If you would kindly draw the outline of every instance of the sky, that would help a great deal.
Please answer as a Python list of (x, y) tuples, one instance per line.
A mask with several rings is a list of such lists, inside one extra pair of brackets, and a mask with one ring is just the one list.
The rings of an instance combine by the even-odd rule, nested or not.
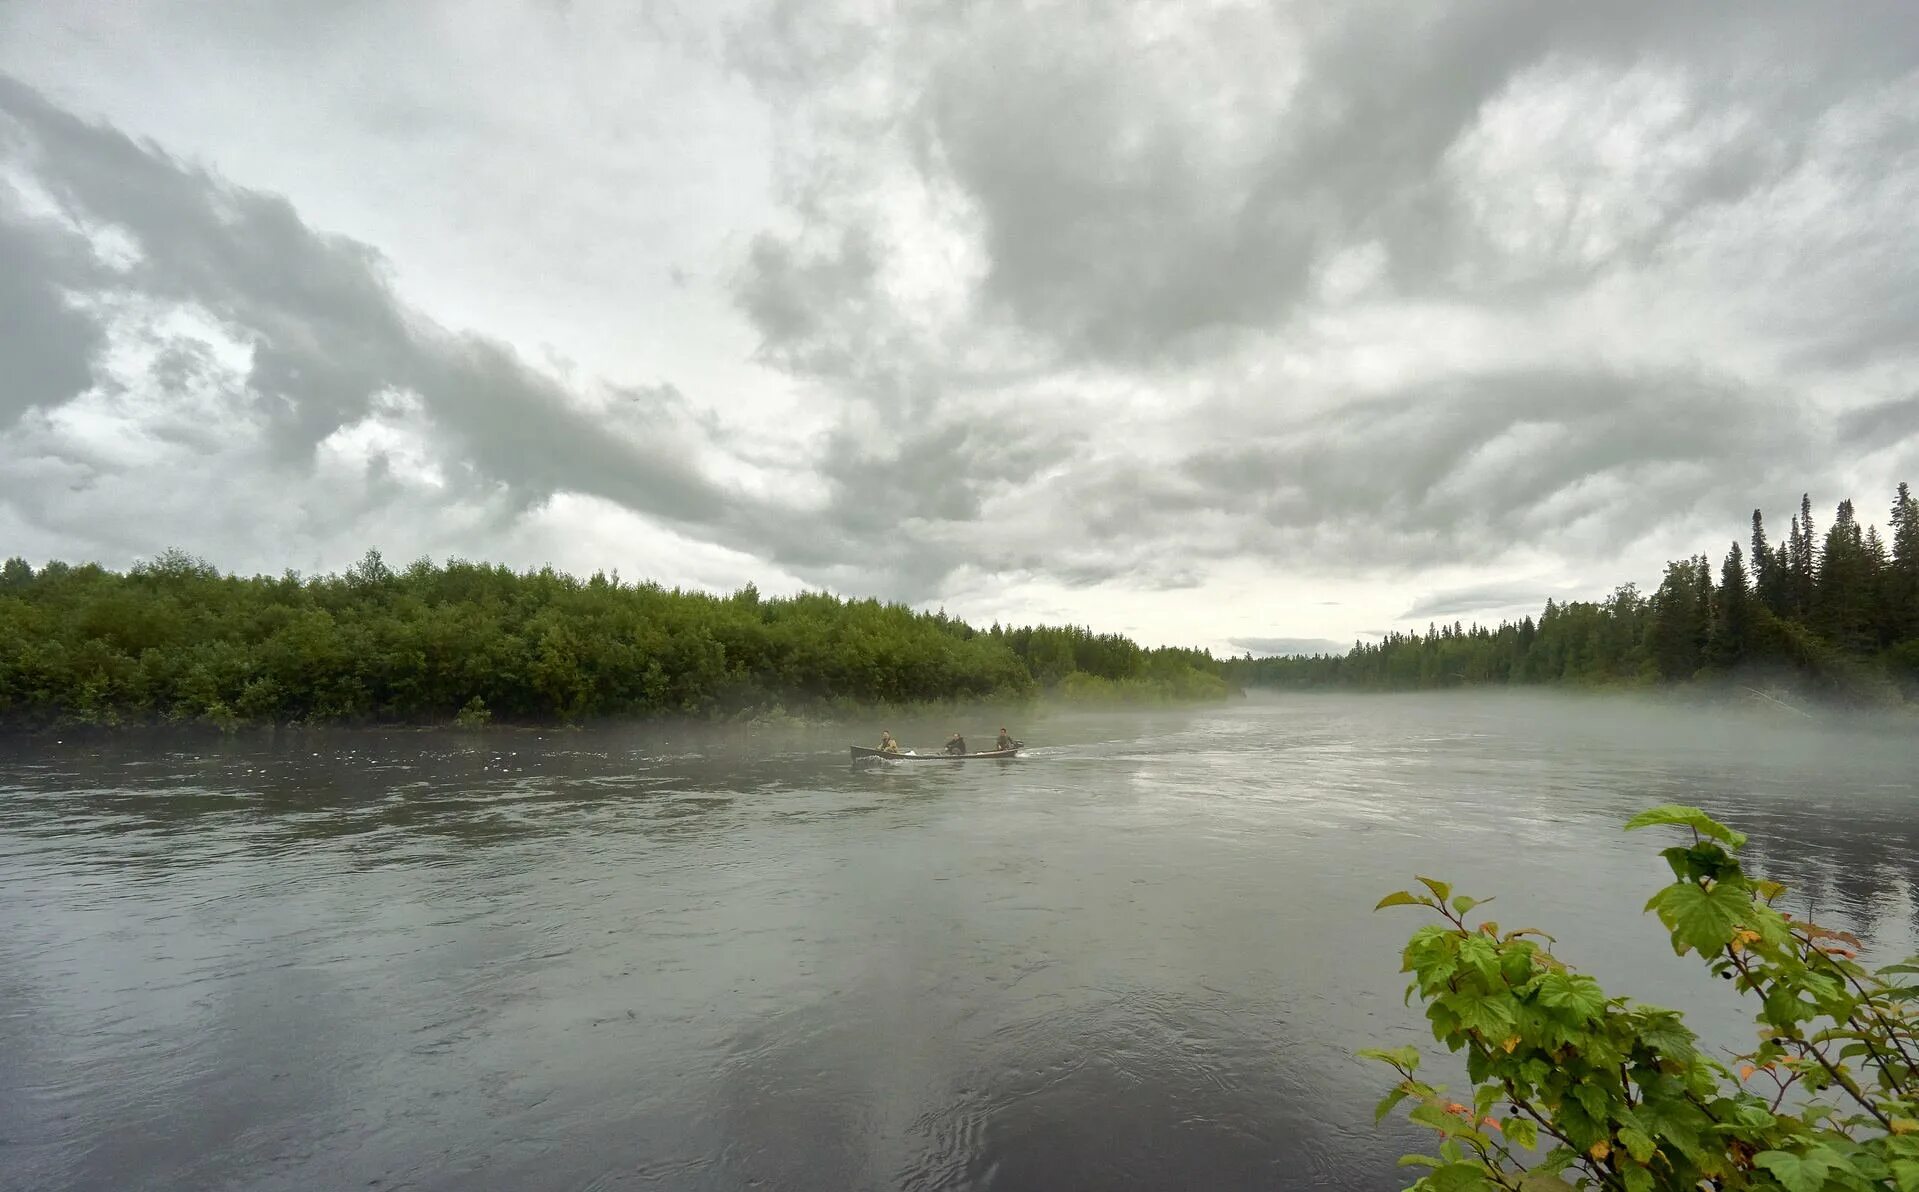
[(238, 573), (341, 570), (374, 546), (391, 562), (454, 556), (706, 588), (876, 596), (986, 622), (1066, 622), (1230, 653), (1329, 649), (1432, 621), (1495, 621), (1657, 580), (1667, 558), (1724, 553), (1761, 506), (1777, 540), (1804, 491), (1826, 524), (1841, 497), (1880, 522), (1896, 481), (1919, 479), (1919, 28), (1901, 3), (1692, 5), (1463, 0), (1459, 4), (797, 0), (339, 0), (293, 5), (14, 0), (0, 7), (0, 554), (124, 566), (178, 547)]

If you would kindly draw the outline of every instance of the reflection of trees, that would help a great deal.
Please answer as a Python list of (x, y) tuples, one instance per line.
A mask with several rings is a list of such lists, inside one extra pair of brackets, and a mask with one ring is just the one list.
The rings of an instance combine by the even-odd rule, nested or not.
[[(675, 745), (637, 737), (631, 729), (539, 735), (504, 732), (465, 737), (401, 732), (263, 734), (228, 740), (150, 735), (29, 744), (0, 781), (21, 790), (0, 809), (0, 822), (25, 835), (68, 841), (81, 823), (88, 837), (120, 838), (142, 862), (167, 869), (237, 849), (279, 854), (319, 845), (343, 846), (345, 855), (370, 862), (427, 847), (465, 850), (519, 842), (570, 830), (590, 816), (596, 832), (675, 838), (696, 835), (724, 825), (739, 798), (782, 787), (845, 781), (843, 759), (759, 751), (723, 732), (680, 731)], [(143, 849), (137, 839), (168, 838), (166, 849)]]
[[(1662, 744), (1637, 771), (1625, 766), (1615, 773), (1622, 811), (1630, 813), (1662, 802), (1693, 805), (1749, 836), (1742, 858), (1748, 870), (1785, 883), (1790, 888), (1778, 905), (1800, 917), (1814, 912), (1822, 923), (1854, 930), (1869, 941), (1884, 924), (1919, 925), (1919, 907), (1914, 906), (1913, 883), (1919, 874), (1919, 795), (1896, 780), (1901, 766), (1911, 762), (1882, 736), (1863, 734), (1856, 740), (1826, 736), (1754, 740), (1751, 753), (1727, 752), (1680, 766)], [(1827, 766), (1830, 782), (1800, 778), (1816, 765)], [(1839, 749), (1848, 742), (1857, 746), (1847, 754)]]
[(1836, 806), (1811, 800), (1767, 799), (1762, 805), (1722, 798), (1699, 801), (1709, 814), (1746, 832), (1750, 838), (1742, 857), (1749, 871), (1761, 873), (1790, 887), (1777, 904), (1797, 916), (1853, 930), (1870, 941), (1881, 922), (1919, 923), (1919, 907), (1914, 906), (1912, 882), (1919, 853), (1919, 813), (1894, 801), (1861, 796)]

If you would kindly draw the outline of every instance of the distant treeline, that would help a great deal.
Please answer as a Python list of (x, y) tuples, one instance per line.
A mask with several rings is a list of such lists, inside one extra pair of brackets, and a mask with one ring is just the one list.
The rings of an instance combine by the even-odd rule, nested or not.
[(1143, 648), (1126, 638), (1073, 627), (973, 628), (961, 621), (899, 605), (814, 594), (767, 600), (751, 586), (727, 597), (626, 582), (600, 573), (583, 580), (548, 569), (527, 572), (457, 560), (391, 570), (375, 550), (342, 575), (239, 578), (177, 551), (122, 573), (55, 562), (37, 570), (17, 557), (0, 566), (0, 721), (34, 723), (217, 722), (545, 722), (655, 714), (714, 716), (964, 701), (1019, 701), (1050, 691), (1078, 701), (1220, 698), (1233, 693), (1210, 652)]
[(1417, 690), (1476, 684), (1638, 685), (1693, 680), (1782, 681), (1848, 699), (1882, 702), (1919, 697), (1919, 505), (1904, 483), (1898, 486), (1887, 535), (1859, 522), (1850, 499), (1839, 503), (1833, 523), (1820, 536), (1806, 496), (1782, 544), (1770, 545), (1759, 509), (1752, 514), (1748, 553), (1736, 539), (1715, 576), (1706, 555), (1669, 563), (1659, 589), (1647, 598), (1629, 583), (1601, 602), (1547, 603), (1540, 617), (1487, 626), (1430, 626), (1427, 634), (1393, 634), (1376, 643), (1359, 643), (1345, 656), (1232, 660), (1226, 675), (1242, 683), (1297, 689)]

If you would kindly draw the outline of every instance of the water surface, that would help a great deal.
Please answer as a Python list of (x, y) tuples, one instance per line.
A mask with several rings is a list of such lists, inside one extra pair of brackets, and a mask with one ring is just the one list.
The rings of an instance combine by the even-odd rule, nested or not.
[[(1423, 1140), (1370, 1119), (1382, 1072), (1350, 1058), (1357, 1046), (1430, 1041), (1404, 1005), (1396, 950), (1418, 917), (1369, 908), (1416, 872), (1438, 874), (1560, 937), (1559, 953), (1618, 991), (1685, 1008), (1729, 1044), (1749, 1037), (1739, 1006), (1694, 963), (1675, 959), (1641, 906), (1666, 873), (1654, 839), (1617, 830), (1633, 810), (1668, 799), (1699, 803), (1754, 834), (1753, 851), (1802, 904), (1900, 954), (1914, 951), (1919, 751), (1912, 732), (1532, 696), (1255, 699), (1204, 711), (1052, 714), (1013, 728), (1032, 748), (1020, 761), (856, 768), (843, 735), (697, 738), (662, 728), (535, 734), (288, 733), (229, 742), (141, 740), (0, 743), (0, 1187), (63, 1189), (1116, 1189), (1400, 1186), (1393, 1159)], [(936, 745), (948, 725), (892, 723), (907, 744)], [(998, 725), (960, 725), (984, 741)]]

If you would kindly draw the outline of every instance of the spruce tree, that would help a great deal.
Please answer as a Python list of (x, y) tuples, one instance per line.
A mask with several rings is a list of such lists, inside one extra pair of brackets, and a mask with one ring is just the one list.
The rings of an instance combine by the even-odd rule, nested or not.
[(1779, 611), (1775, 605), (1777, 584), (1773, 569), (1774, 558), (1768, 543), (1764, 528), (1762, 510), (1754, 508), (1751, 521), (1751, 577), (1754, 596), (1774, 612)]
[(1850, 499), (1839, 503), (1833, 525), (1827, 533), (1818, 566), (1811, 621), (1815, 631), (1834, 645), (1852, 652), (1871, 652), (1877, 645), (1873, 591), (1876, 579)]
[(1784, 558), (1780, 579), (1782, 608), (1778, 611), (1785, 616), (1799, 616), (1798, 578), (1805, 553), (1805, 542), (1798, 516), (1794, 515), (1789, 522), (1789, 533), (1785, 545), (1781, 548)]
[(1706, 651), (1706, 662), (1715, 668), (1729, 669), (1737, 665), (1747, 652), (1751, 622), (1750, 595), (1740, 545), (1734, 541), (1722, 567), (1720, 583), (1713, 609), (1713, 618)]
[(1808, 618), (1811, 614), (1815, 600), (1819, 562), (1811, 510), (1809, 494), (1802, 493), (1799, 521), (1800, 554), (1795, 564), (1794, 597), (1796, 615), (1802, 619)]
[(1897, 640), (1893, 593), (1895, 578), (1890, 570), (1888, 553), (1876, 526), (1868, 525), (1865, 529), (1862, 554), (1867, 580), (1864, 598), (1866, 619), (1874, 648), (1882, 649)]
[(1772, 564), (1769, 571), (1773, 581), (1772, 597), (1768, 606), (1775, 615), (1783, 618), (1789, 615), (1789, 602), (1786, 592), (1787, 580), (1791, 573), (1789, 560), (1788, 543), (1782, 542), (1774, 548)]
[(1887, 620), (1894, 641), (1919, 637), (1919, 499), (1912, 495), (1906, 482), (1900, 482), (1890, 521), (1891, 534), (1889, 571), (1886, 595), (1889, 606)]

